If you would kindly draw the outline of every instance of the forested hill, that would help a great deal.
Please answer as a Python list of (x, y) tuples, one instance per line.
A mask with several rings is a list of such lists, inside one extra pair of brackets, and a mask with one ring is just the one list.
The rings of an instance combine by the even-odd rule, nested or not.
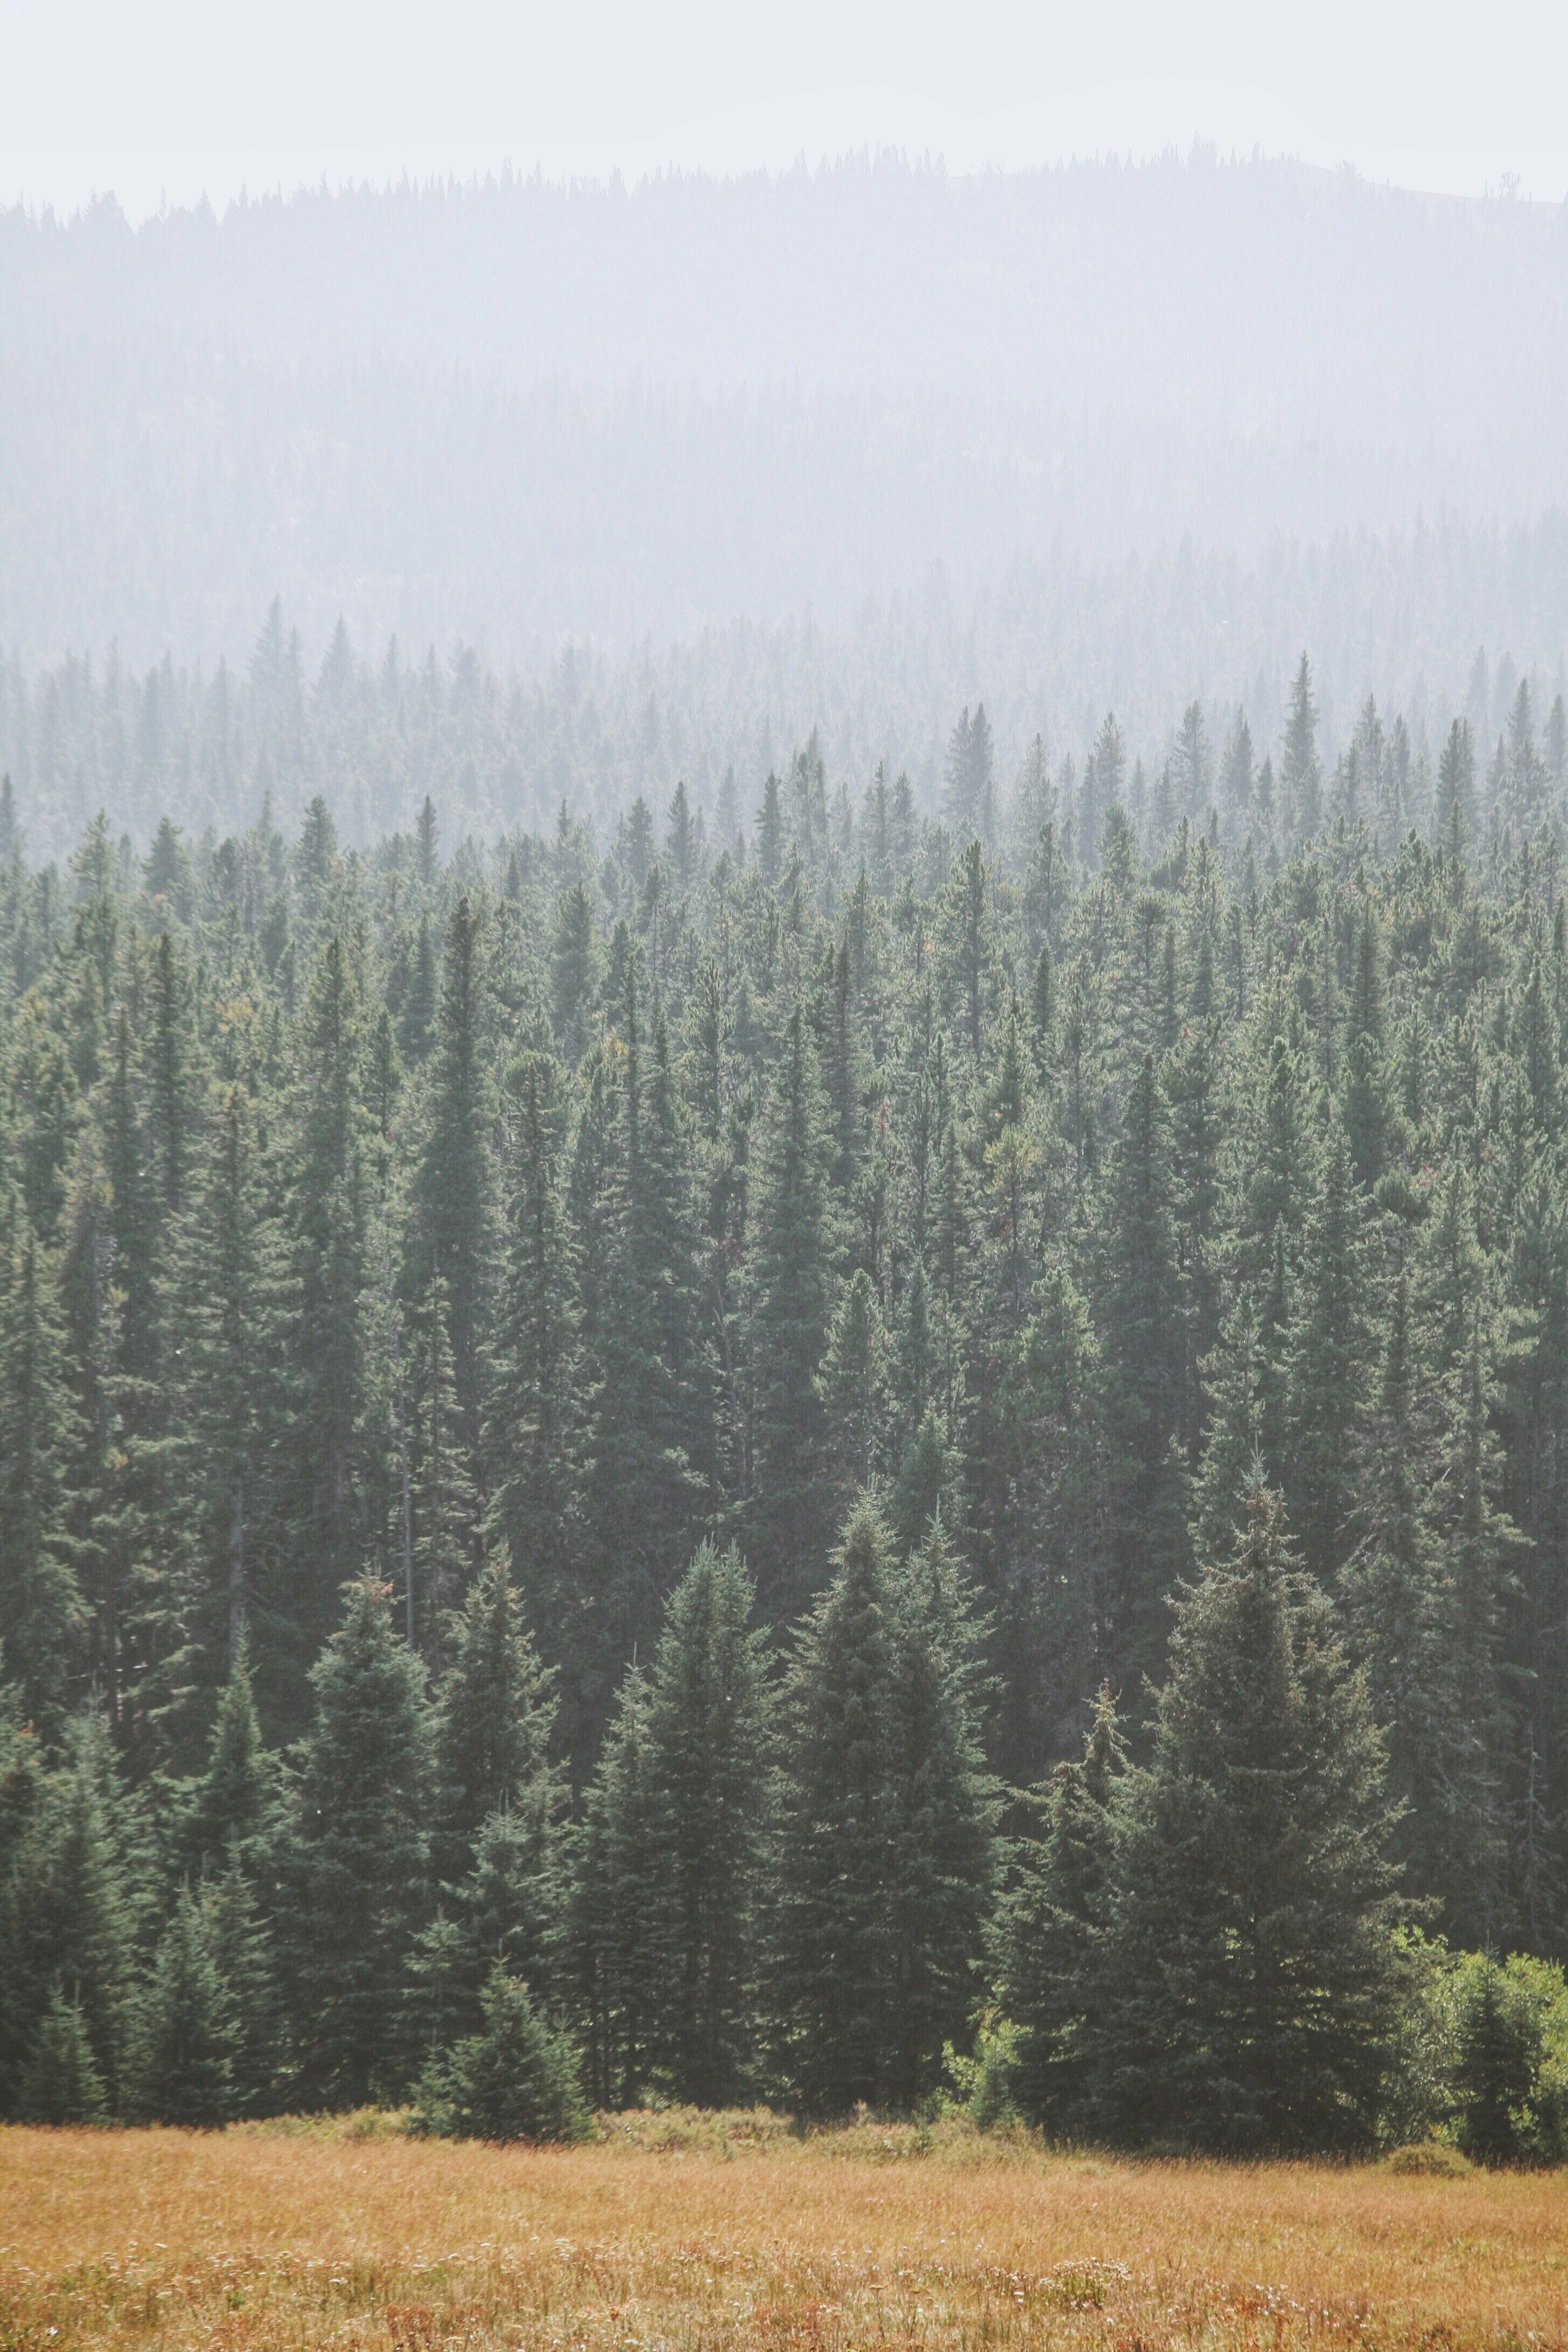
[[(132, 229), (109, 197), (73, 221), (0, 215), (0, 639), (33, 664), (116, 643), (132, 666), (234, 657), (276, 592), (318, 648), (342, 611), (358, 645), (479, 643), (501, 670), (533, 669), (568, 635), (626, 651), (747, 617), (772, 626), (810, 607), (830, 629), (942, 565), (962, 609), (1020, 556), (1125, 560), (1193, 541), (1247, 566), (1276, 531), (1302, 546), (1488, 517), (1506, 533), (1568, 500), (1563, 206), (1429, 197), (1266, 157), (1224, 161), (1199, 148), (1189, 156), (961, 178), (889, 156), (727, 182), (670, 174), (630, 189), (531, 182), (302, 194), (166, 214)], [(1468, 641), (1496, 644), (1500, 617), (1468, 612)], [(1301, 618), (1295, 635), (1331, 654), (1328, 633)], [(1541, 651), (1512, 626), (1519, 660)]]

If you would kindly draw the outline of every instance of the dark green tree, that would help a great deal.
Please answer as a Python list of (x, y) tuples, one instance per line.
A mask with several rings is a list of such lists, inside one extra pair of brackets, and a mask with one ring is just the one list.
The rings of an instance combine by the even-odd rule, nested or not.
[(1279, 1500), (1256, 1489), (1247, 1530), (1229, 1559), (1211, 1559), (1179, 1603), (1168, 1679), (1157, 1697), (1151, 1768), (1130, 1792), (1128, 1823), (1119, 1843), (1106, 2021), (1096, 2058), (1101, 2124), (1120, 2137), (1179, 2139), (1219, 2150), (1322, 2148), (1370, 2140), (1401, 1989), (1394, 1874), (1388, 1853), (1394, 1814), (1384, 1790), (1384, 1747), (1363, 1682), (1336, 1642), (1328, 1598), (1293, 1562)]
[(304, 2094), (318, 2104), (363, 2105), (376, 2090), (396, 2090), (398, 1996), (413, 1940), (426, 1902), (431, 1747), (422, 1666), (394, 1632), (389, 1588), (363, 1576), (348, 1588), (344, 1620), (310, 1672), (318, 1715), (300, 1753), (288, 1873), (292, 1986)]

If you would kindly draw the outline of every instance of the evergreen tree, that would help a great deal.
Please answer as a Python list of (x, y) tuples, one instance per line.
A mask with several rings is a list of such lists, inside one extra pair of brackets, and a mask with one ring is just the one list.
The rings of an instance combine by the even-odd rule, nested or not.
[(344, 1620), (310, 1672), (318, 1719), (302, 1747), (294, 1811), (294, 1846), (289, 1860), (292, 1983), (304, 2088), (317, 2103), (364, 2104), (376, 2089), (396, 2088), (396, 1999), (425, 1899), (428, 1853), (429, 1742), (422, 1667), (394, 1633), (388, 1588), (363, 1576), (349, 1588)]
[(278, 1811), (280, 1800), (276, 1760), (264, 1747), (256, 1708), (247, 1651), (242, 1643), (218, 1699), (205, 1774), (191, 1785), (180, 1843), (192, 1870), (203, 1876), (237, 1863), (252, 1876), (267, 1870), (273, 1856), (279, 1832)]
[(1109, 1685), (1100, 1694), (1082, 1760), (1058, 1764), (1046, 1788), (1033, 1794), (1043, 1832), (1023, 1843), (1016, 1882), (998, 1913), (993, 1937), (998, 1995), (1005, 2014), (1019, 2030), (1011, 2086), (1021, 2114), (1054, 2134), (1070, 2137), (1090, 2133), (1099, 2120), (1098, 2046), (1107, 2023), (1104, 1997), (1107, 1942), (1115, 1883), (1118, 1828), (1129, 1763)]
[(581, 1853), (574, 1889), (573, 1974), (584, 2029), (592, 2100), (597, 2107), (638, 2105), (647, 2080), (650, 2042), (657, 2026), (645, 1969), (658, 1896), (651, 1852), (653, 1804), (647, 1758), (647, 1691), (645, 1676), (634, 1666), (624, 1681), (584, 1803)]
[(483, 1049), (484, 985), (480, 961), (479, 916), (466, 892), (458, 898), (447, 926), (428, 1126), (414, 1192), (414, 1231), (410, 1272), (411, 1296), (424, 1297), (437, 1276), (445, 1288), (459, 1441), (470, 1464), (479, 1462), (481, 1370), (487, 1339), (493, 1181), (489, 1133), (494, 1120)]
[(825, 1107), (814, 1045), (797, 1007), (785, 1028), (763, 1146), (755, 1234), (753, 1339), (756, 1402), (752, 1433), (753, 1480), (748, 1515), (769, 1609), (781, 1612), (816, 1583), (827, 1543), (826, 1501), (820, 1475), (827, 1423), (816, 1378), (826, 1337), (830, 1285), (830, 1236), (826, 1179)]
[(60, 1727), (76, 1641), (84, 1615), (71, 1554), (64, 1478), (74, 1419), (62, 1376), (61, 1340), (47, 1271), (30, 1229), (16, 1245), (0, 1229), (0, 1657), (18, 1681), (26, 1715), (51, 1735)]
[(784, 2037), (780, 2060), (806, 2107), (845, 2113), (856, 2103), (906, 2108), (938, 2079), (943, 2041), (963, 2037), (973, 2000), (992, 1868), (994, 1798), (981, 1759), (973, 1707), (973, 1635), (939, 1532), (906, 1572), (897, 1570), (887, 1528), (871, 1503), (851, 1515), (833, 1580), (803, 1623), (785, 1693), (786, 1762), (782, 1798), (778, 1948), (775, 1979)]
[(679, 2099), (709, 2107), (739, 2104), (757, 2080), (765, 1864), (768, 1858), (770, 1693), (763, 1634), (751, 1629), (752, 1590), (738, 1553), (703, 1544), (670, 1596), (647, 1689), (646, 1730), (647, 1862), (652, 1889), (644, 1969), (652, 2024), (647, 2059)]
[(226, 2122), (236, 2110), (233, 2053), (235, 2034), (229, 1995), (213, 1961), (201, 1908), (186, 1887), (181, 1891), (160, 1943), (131, 2063), (136, 2107), (148, 2119), (169, 2124), (211, 2127)]
[(471, 1860), (472, 1843), (486, 1818), (521, 1797), (542, 1776), (554, 1783), (547, 1751), (554, 1715), (553, 1675), (543, 1667), (522, 1618), (505, 1547), (497, 1548), (476, 1580), (453, 1633), (452, 1660), (438, 1690), (436, 1726), (437, 1777), (444, 1836), (443, 1875), (458, 1876)]
[(1286, 1486), (1307, 1569), (1325, 1585), (1332, 1580), (1345, 1554), (1345, 1525), (1355, 1496), (1352, 1438), (1360, 1419), (1364, 1380), (1368, 1266), (1363, 1230), (1361, 1196), (1355, 1185), (1345, 1132), (1335, 1118), (1323, 1141), (1316, 1197), (1305, 1219), (1301, 1266), (1287, 1342), (1289, 1368), (1285, 1452)]
[(1293, 1564), (1278, 1500), (1257, 1489), (1245, 1534), (1229, 1559), (1211, 1559), (1179, 1604), (1168, 1679), (1157, 1698), (1151, 1769), (1131, 1790), (1126, 1830), (1119, 1836), (1107, 2008), (1095, 2061), (1101, 2123), (1120, 2137), (1177, 2137), (1214, 2149), (1293, 2149), (1352, 2145), (1371, 2138), (1400, 1987), (1394, 1873), (1387, 1852), (1394, 1814), (1384, 1792), (1384, 1748), (1363, 1685), (1334, 1640), (1329, 1601)]
[(59, 2126), (100, 2124), (108, 2119), (109, 2103), (80, 2005), (67, 1996), (57, 1983), (37, 2025), (16, 2090), (14, 2113), (19, 2122)]
[(1283, 744), (1279, 779), (1287, 828), (1297, 840), (1310, 840), (1319, 833), (1321, 821), (1321, 767), (1316, 746), (1317, 712), (1307, 655), (1303, 652), (1293, 685)]
[[(85, 2030), (94, 2069), (112, 2109), (121, 2100), (132, 2011), (133, 1955), (140, 1925), (140, 1894), (126, 1850), (123, 1814), (108, 1735), (101, 1719), (74, 1723), (62, 1769), (48, 1776), (19, 1834), (0, 1896), (0, 2102), (9, 2106), (44, 2020), (60, 1996)], [(76, 2029), (70, 2019), (57, 2019), (47, 2036), (49, 2050), (69, 2053)]]
[(288, 1503), (295, 1556), (291, 1591), (279, 1594), (278, 1638), (268, 1643), (281, 1684), (277, 1703), (288, 1720), (302, 1712), (304, 1674), (330, 1613), (330, 1597), (353, 1568), (357, 1543), (360, 1468), (359, 1438), (363, 1395), (363, 1307), (367, 1213), (359, 1103), (359, 1011), (357, 994), (342, 946), (334, 937), (322, 948), (302, 1018), (291, 1192), (296, 1314), (289, 1349), (295, 1370), (296, 1425), (290, 1450), (295, 1467)]
[(553, 1630), (562, 1621), (568, 1515), (574, 1492), (572, 1403), (577, 1337), (574, 1281), (575, 1240), (563, 1195), (561, 1165), (566, 1114), (565, 1074), (554, 1055), (532, 1049), (513, 1065), (507, 1080), (514, 1140), (505, 1265), (498, 1316), (498, 1376), (492, 1384), (488, 1449), (493, 1483), (492, 1526), (505, 1541), (537, 1609)]

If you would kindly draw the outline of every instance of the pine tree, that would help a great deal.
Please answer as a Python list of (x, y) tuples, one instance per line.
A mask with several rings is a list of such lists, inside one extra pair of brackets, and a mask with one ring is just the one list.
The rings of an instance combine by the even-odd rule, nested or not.
[(452, 1638), (452, 1660), (438, 1690), (436, 1727), (437, 1776), (444, 1844), (439, 1859), (443, 1877), (458, 1877), (471, 1861), (473, 1842), (486, 1818), (523, 1795), (542, 1776), (555, 1783), (547, 1754), (554, 1715), (553, 1675), (544, 1668), (522, 1618), (505, 1547), (496, 1549), (472, 1586)]
[(752, 1435), (754, 1478), (748, 1516), (768, 1609), (781, 1614), (817, 1582), (827, 1543), (826, 1499), (819, 1473), (827, 1425), (816, 1379), (827, 1332), (830, 1279), (830, 1227), (826, 1202), (825, 1108), (815, 1048), (797, 1006), (786, 1024), (763, 1139), (753, 1233), (755, 1237), (753, 1338), (756, 1401)]
[(576, 1242), (563, 1196), (562, 1162), (566, 1115), (565, 1072), (553, 1055), (536, 1049), (527, 1052), (509, 1071), (508, 1092), (514, 1138), (506, 1255), (497, 1320), (498, 1376), (492, 1384), (487, 1447), (493, 1482), (491, 1525), (506, 1543), (541, 1620), (554, 1632), (563, 1620), (568, 1516), (574, 1490), (572, 1401), (578, 1335), (574, 1285)]
[(363, 2104), (376, 2089), (396, 2087), (396, 1998), (424, 1903), (428, 1851), (429, 1741), (422, 1666), (394, 1633), (388, 1588), (363, 1576), (349, 1588), (344, 1620), (310, 1672), (318, 1718), (302, 1748), (295, 1808), (293, 1850), (289, 1859), (292, 1978), (304, 2087), (317, 2103)]
[(273, 1541), (268, 1466), (281, 1435), (286, 1397), (277, 1349), (284, 1286), (275, 1226), (266, 1213), (249, 1102), (242, 1087), (230, 1087), (213, 1125), (191, 1214), (182, 1235), (176, 1265), (174, 1320), (181, 1369), (178, 1471), (195, 1507), (193, 1588), (184, 1632), (189, 1655), (187, 1673), (206, 1705), (235, 1665), (258, 1601), (264, 1628)]
[(292, 1590), (278, 1595), (279, 1639), (268, 1646), (278, 1659), (279, 1709), (289, 1720), (302, 1712), (304, 1673), (321, 1629), (330, 1622), (331, 1597), (356, 1564), (360, 1468), (359, 1436), (363, 1394), (363, 1305), (367, 1214), (358, 1090), (359, 1012), (356, 991), (341, 944), (329, 938), (317, 964), (302, 1021), (291, 1192), (291, 1218), (297, 1307), (289, 1349), (295, 1370), (294, 1475), (287, 1503), (295, 1553)]
[(1251, 1291), (1244, 1285), (1237, 1289), (1222, 1329), (1218, 1347), (1205, 1370), (1211, 1405), (1199, 1472), (1194, 1485), (1194, 1537), (1203, 1556), (1222, 1555), (1232, 1545), (1243, 1521), (1247, 1496), (1257, 1484), (1262, 1465), (1264, 1367), (1258, 1318)]
[(19, 1684), (26, 1715), (51, 1735), (58, 1732), (84, 1612), (73, 1565), (67, 1515), (66, 1466), (74, 1418), (62, 1376), (61, 1342), (49, 1279), (30, 1229), (16, 1245), (0, 1232), (0, 1660)]
[(770, 888), (776, 887), (782, 874), (784, 842), (783, 812), (779, 778), (771, 771), (765, 782), (763, 802), (757, 819), (756, 838), (759, 866), (763, 883)]
[(1153, 1602), (1178, 1563), (1172, 1517), (1179, 1503), (1170, 1459), (1181, 1394), (1181, 1328), (1178, 1265), (1170, 1197), (1170, 1147), (1164, 1107), (1152, 1056), (1144, 1056), (1124, 1107), (1121, 1137), (1110, 1173), (1098, 1315), (1107, 1375), (1111, 1444), (1113, 1582), (1109, 1593), (1106, 1639), (1112, 1657), (1152, 1662), (1157, 1642)]
[(1364, 1665), (1374, 1711), (1387, 1732), (1390, 1793), (1408, 1810), (1399, 1840), (1416, 1893), (1434, 1892), (1435, 1873), (1428, 1841), (1439, 1835), (1443, 1809), (1438, 1791), (1451, 1693), (1452, 1599), (1424, 1476), (1407, 1275), (1395, 1281), (1386, 1328), (1376, 1410), (1369, 1415), (1359, 1453), (1353, 1547), (1340, 1571), (1339, 1587), (1352, 1655)]
[(13, 2112), (19, 2122), (50, 2126), (93, 2125), (108, 2120), (109, 2101), (79, 2002), (68, 1997), (57, 1983), (37, 2024), (17, 2086)]
[(490, 1141), (493, 1115), (484, 1055), (484, 982), (480, 961), (479, 916), (466, 893), (458, 897), (447, 927), (427, 1130), (414, 1188), (414, 1225), (408, 1281), (412, 1297), (423, 1298), (437, 1276), (445, 1287), (459, 1443), (470, 1465), (479, 1462), (481, 1367), (487, 1342), (493, 1184)]
[(983, 1695), (979, 1656), (985, 1628), (975, 1619), (938, 1514), (896, 1582), (890, 1682), (886, 1695), (890, 1848), (888, 1895), (891, 1933), (890, 2045), (885, 2061), (883, 2098), (902, 2112), (910, 2111), (939, 2082), (945, 2048), (966, 2040), (980, 1984), (984, 1930), (997, 1892), (996, 1841), (1001, 1793), (987, 1768), (981, 1735)]
[(1374, 1185), (1385, 1169), (1390, 1087), (1386, 1062), (1381, 958), (1372, 908), (1367, 906), (1357, 935), (1355, 978), (1346, 1017), (1346, 1080), (1344, 1120), (1356, 1182), (1369, 1188)]
[(1356, 1495), (1352, 1438), (1359, 1422), (1365, 1375), (1368, 1270), (1361, 1209), (1343, 1126), (1334, 1118), (1323, 1142), (1317, 1193), (1305, 1220), (1300, 1267), (1288, 1340), (1289, 1378), (1285, 1465), (1287, 1487), (1306, 1566), (1326, 1587), (1333, 1579), (1345, 1554), (1345, 1524)]
[(134, 2101), (139, 2113), (153, 2121), (208, 2128), (226, 2122), (236, 2111), (233, 2053), (235, 2025), (229, 1994), (213, 1960), (202, 1911), (188, 1888), (183, 1888), (160, 1943), (131, 2063)]
[(0, 2102), (8, 2107), (42, 2021), (58, 1992), (81, 2019), (97, 2074), (111, 2109), (120, 2105), (132, 2013), (133, 1955), (140, 1925), (140, 1891), (127, 1853), (122, 1810), (108, 1735), (101, 1718), (74, 1722), (61, 1769), (48, 1776), (20, 1834), (0, 1896)]
[(638, 2105), (648, 2076), (648, 2046), (657, 2027), (645, 1969), (658, 1896), (649, 1844), (654, 1808), (647, 1759), (647, 1691), (644, 1675), (635, 1667), (625, 1677), (584, 1803), (581, 1853), (574, 1889), (572, 1931), (573, 1977), (585, 2031), (591, 2095), (596, 2107)]
[(973, 1633), (938, 1531), (906, 1572), (896, 1569), (888, 1531), (873, 1505), (862, 1504), (849, 1518), (834, 1578), (802, 1625), (785, 1693), (786, 1762), (782, 1796), (778, 1954), (774, 1974), (784, 2037), (780, 2061), (808, 2109), (842, 2114), (861, 2099), (873, 2107), (908, 2106), (938, 2079), (943, 2042), (964, 2033), (990, 1886), (994, 1801), (980, 1754), (973, 1705)]
[(227, 2001), (227, 2042), (233, 2113), (241, 2117), (267, 2113), (289, 2078), (291, 2054), (280, 1996), (275, 1936), (243, 1860), (237, 1858), (205, 1885), (202, 1899), (204, 1936), (211, 1961)]
[(1287, 832), (1297, 841), (1311, 840), (1320, 831), (1321, 821), (1321, 767), (1316, 746), (1317, 709), (1313, 698), (1309, 659), (1303, 652), (1292, 689), (1282, 752), (1279, 779)]
[(204, 1775), (191, 1785), (179, 1840), (184, 1859), (199, 1877), (237, 1864), (253, 1876), (268, 1870), (278, 1841), (280, 1796), (277, 1762), (264, 1746), (255, 1704), (247, 1649), (242, 1642), (218, 1699)]
[(648, 1802), (647, 1864), (653, 1894), (646, 1923), (645, 1979), (650, 2004), (649, 2062), (678, 2099), (710, 2107), (739, 2104), (756, 2083), (765, 1865), (769, 1854), (771, 1697), (763, 1633), (751, 1628), (753, 1591), (738, 1553), (702, 1545), (669, 1600), (647, 1689), (645, 1767)]
[(1104, 2000), (1107, 1942), (1116, 1872), (1117, 1839), (1129, 1761), (1108, 1684), (1101, 1687), (1082, 1760), (1058, 1764), (1046, 1788), (1033, 1793), (1043, 1832), (1024, 1843), (1016, 1882), (997, 1915), (993, 1938), (999, 2000), (1019, 2032), (1011, 2087), (1021, 2114), (1056, 2136), (1073, 2137), (1091, 2133), (1098, 2121), (1098, 2044), (1106, 2024)]
[(871, 1486), (879, 1465), (887, 1370), (887, 1337), (875, 1286), (863, 1265), (842, 1288), (828, 1329), (817, 1383), (829, 1416), (829, 1441), (837, 1492), (846, 1501), (859, 1490)]
[(595, 968), (595, 935), (592, 907), (584, 885), (579, 880), (563, 891), (558, 902), (552, 964), (552, 991), (556, 1030), (564, 1055), (574, 1066), (581, 1061), (587, 1045)]
[(1393, 1815), (1383, 1788), (1384, 1752), (1364, 1688), (1335, 1641), (1328, 1598), (1294, 1566), (1279, 1501), (1259, 1488), (1234, 1556), (1210, 1561), (1179, 1603), (1169, 1677), (1157, 1699), (1151, 1769), (1131, 1791), (1128, 1824), (1119, 1841), (1106, 2013), (1094, 2058), (1101, 2123), (1118, 2137), (1173, 2137), (1219, 2150), (1324, 2148), (1370, 2140), (1400, 1990), (1394, 1872), (1387, 1854)]

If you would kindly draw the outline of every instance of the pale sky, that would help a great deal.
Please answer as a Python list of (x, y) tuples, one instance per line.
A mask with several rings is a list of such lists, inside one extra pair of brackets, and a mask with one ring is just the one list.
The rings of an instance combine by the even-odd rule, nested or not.
[(1568, 4), (1339, 1), (1300, 11), (1224, 0), (1023, 5), (1000, 0), (934, 6), (927, 0), (796, 0), (766, 11), (694, 0), (543, 6), (471, 0), (416, 7), (403, 0), (285, 0), (241, 10), (184, 0), (0, 0), (0, 198), (70, 212), (94, 193), (112, 190), (134, 222), (160, 207), (284, 186), (541, 168), (547, 178), (637, 176), (670, 165), (729, 173), (886, 146), (943, 158), (951, 170), (1022, 166), (1107, 152), (1143, 156), (1204, 138), (1226, 152), (1286, 153), (1408, 186), (1477, 194), (1515, 174), (1522, 195), (1568, 199)]

